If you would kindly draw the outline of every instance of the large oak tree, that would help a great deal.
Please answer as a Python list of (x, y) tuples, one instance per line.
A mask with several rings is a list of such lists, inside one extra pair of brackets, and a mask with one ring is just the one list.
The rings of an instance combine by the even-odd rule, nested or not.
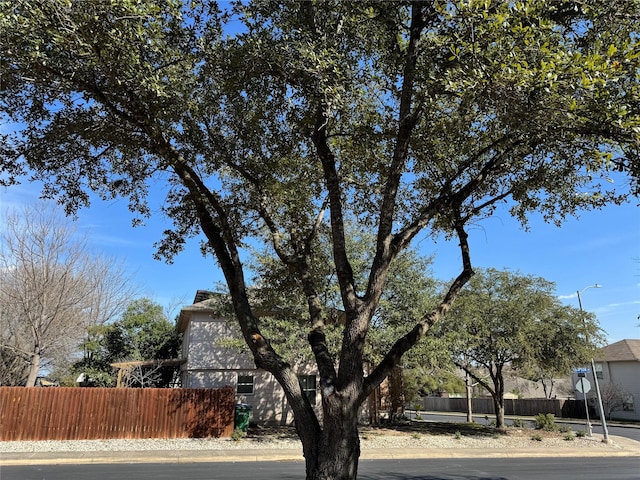
[[(158, 255), (171, 258), (193, 234), (205, 234), (204, 252), (214, 254), (223, 272), (241, 330), (258, 366), (272, 373), (284, 389), (295, 416), (310, 479), (356, 478), (359, 451), (357, 408), (449, 307), (473, 272), (466, 229), (508, 200), (512, 213), (524, 222), (532, 209), (559, 223), (565, 215), (621, 200), (626, 193), (605, 181), (610, 169), (638, 164), (638, 0), (576, 2), (557, 0), (431, 2), (332, 2), (263, 1), (234, 3), (222, 12), (214, 1), (146, 1), (0, 0), (1, 116), (12, 123), (13, 134), (4, 130), (0, 161), (6, 185), (28, 170), (45, 183), (44, 194), (62, 199), (70, 212), (87, 204), (89, 189), (104, 197), (127, 196), (139, 222), (153, 211), (146, 201), (149, 188), (165, 188), (164, 213), (175, 222), (158, 245)], [(281, 262), (296, 275), (308, 305), (309, 344), (319, 368), (323, 415), (321, 422), (309, 404), (287, 359), (277, 355), (261, 332), (247, 289), (241, 247), (265, 234)], [(443, 234), (458, 238), (462, 269), (438, 305), (395, 342), (369, 374), (362, 369), (367, 337), (393, 260), (416, 239), (427, 240)], [(324, 339), (325, 317), (311, 266), (316, 233), (325, 226), (330, 229), (333, 260), (346, 319), (340, 350), (330, 351)], [(357, 284), (345, 244), (345, 218), (355, 218), (375, 233), (376, 241), (366, 282)]]

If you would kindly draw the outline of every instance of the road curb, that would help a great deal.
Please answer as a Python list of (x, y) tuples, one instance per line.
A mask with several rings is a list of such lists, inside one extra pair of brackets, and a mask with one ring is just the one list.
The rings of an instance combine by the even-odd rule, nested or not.
[[(149, 451), (105, 452), (57, 452), (35, 453), (3, 453), (0, 457), (0, 466), (75, 464), (118, 464), (151, 463), (258, 462), (291, 461), (303, 461), (302, 451), (295, 449), (283, 449), (281, 450), (237, 451), (222, 450), (210, 451)], [(482, 448), (463, 448), (413, 449), (393, 448), (362, 450), (361, 460), (383, 459), (476, 458), (514, 458), (589, 457), (593, 458), (620, 457), (640, 457), (640, 442), (625, 439), (619, 443), (614, 442), (614, 448), (607, 450), (580, 448), (565, 448), (561, 449), (541, 448), (502, 450), (494, 450)]]

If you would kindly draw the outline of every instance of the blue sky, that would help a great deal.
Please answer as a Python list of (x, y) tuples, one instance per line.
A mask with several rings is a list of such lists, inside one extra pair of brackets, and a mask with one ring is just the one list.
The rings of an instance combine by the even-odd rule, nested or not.
[[(609, 342), (630, 338), (640, 338), (639, 320), (640, 308), (640, 210), (636, 202), (619, 206), (610, 206), (600, 211), (584, 212), (578, 219), (570, 218), (560, 228), (543, 222), (534, 215), (530, 232), (525, 232), (505, 209), (469, 230), (472, 259), (475, 267), (506, 269), (539, 276), (556, 283), (556, 293), (563, 302), (578, 307), (576, 291), (599, 283), (603, 288), (588, 288), (582, 292), (583, 308), (596, 314)], [(169, 226), (161, 216), (155, 214), (144, 227), (131, 228), (131, 215), (124, 200), (105, 202), (96, 200), (91, 207), (79, 213), (78, 226), (80, 231), (87, 234), (93, 248), (122, 260), (140, 287), (140, 294), (149, 297), (164, 306), (174, 308), (178, 305), (191, 303), (197, 289), (211, 289), (224, 278), (214, 260), (200, 256), (198, 241), (193, 239), (171, 265), (153, 259), (153, 243), (160, 239), (162, 231)], [(434, 254), (433, 274), (441, 280), (450, 279), (459, 272), (460, 259), (456, 244), (443, 241), (435, 243), (424, 237), (417, 245), (424, 255)], [(39, 192), (36, 185), (25, 184), (0, 190), (0, 215), (4, 216), (7, 208), (37, 201)]]

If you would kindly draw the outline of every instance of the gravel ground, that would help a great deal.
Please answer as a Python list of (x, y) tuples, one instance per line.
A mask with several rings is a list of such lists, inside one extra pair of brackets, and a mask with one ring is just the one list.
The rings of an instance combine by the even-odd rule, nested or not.
[[(410, 449), (415, 448), (446, 448), (451, 449), (480, 448), (502, 450), (508, 449), (565, 448), (581, 448), (610, 450), (620, 448), (613, 444), (603, 444), (598, 436), (591, 438), (575, 438), (571, 441), (565, 440), (565, 434), (541, 432), (530, 430), (511, 430), (506, 434), (463, 434), (439, 433), (400, 431), (391, 429), (365, 428), (360, 431), (362, 450), (381, 448), (387, 449), (394, 448)], [(248, 437), (235, 441), (229, 438), (213, 439), (143, 439), (40, 441), (20, 441), (0, 442), (0, 453), (64, 452), (119, 451), (160, 451), (167, 450), (198, 451), (202, 450), (301, 449), (300, 441), (290, 432), (261, 432), (253, 435), (250, 430)], [(531, 438), (535, 435), (542, 436), (540, 442)]]

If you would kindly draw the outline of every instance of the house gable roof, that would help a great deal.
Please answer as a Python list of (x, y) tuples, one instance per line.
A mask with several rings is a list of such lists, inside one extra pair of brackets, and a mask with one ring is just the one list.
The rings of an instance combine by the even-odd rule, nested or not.
[(194, 298), (193, 304), (195, 304), (211, 299), (211, 298), (216, 296), (216, 293), (214, 292), (209, 291), (205, 290), (197, 290), (197, 291)]
[(601, 350), (600, 355), (601, 359), (608, 362), (627, 361), (640, 361), (640, 339), (625, 339), (608, 345)]
[(183, 307), (180, 312), (176, 328), (178, 332), (182, 333), (186, 330), (192, 315), (194, 313), (202, 312), (212, 314), (221, 311), (224, 302), (226, 298), (224, 295), (199, 289), (196, 293), (193, 304)]

